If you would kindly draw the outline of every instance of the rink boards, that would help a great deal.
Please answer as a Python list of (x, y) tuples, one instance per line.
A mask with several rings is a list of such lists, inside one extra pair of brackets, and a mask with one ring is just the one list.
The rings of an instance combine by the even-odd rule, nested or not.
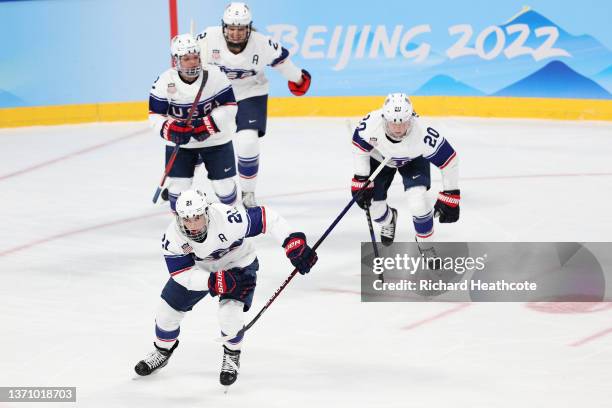
[[(413, 96), (412, 100), (418, 113), (428, 116), (458, 116), (516, 118), (530, 118), (572, 120), (612, 120), (612, 100), (494, 97)], [(23, 126), (69, 124), (93, 122), (134, 121), (146, 119), (148, 110), (147, 102), (122, 102), (30, 107), (0, 109), (0, 127), (18, 127)], [(285, 97), (271, 98), (269, 104), (269, 114), (273, 117), (307, 117), (360, 116), (382, 105), (384, 96), (376, 96), (326, 97)]]

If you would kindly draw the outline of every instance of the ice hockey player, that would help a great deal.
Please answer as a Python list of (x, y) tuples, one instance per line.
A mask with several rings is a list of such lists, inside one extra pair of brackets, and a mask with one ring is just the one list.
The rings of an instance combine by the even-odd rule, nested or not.
[[(237, 110), (237, 105), (232, 87), (226, 76), (215, 65), (202, 65), (199, 45), (191, 34), (182, 34), (173, 38), (171, 44), (171, 53), (175, 66), (161, 74), (151, 88), (149, 100), (149, 121), (154, 133), (164, 139), (166, 146), (166, 165), (176, 144), (181, 146), (168, 178), (167, 197), (174, 212), (177, 195), (191, 187), (195, 168), (199, 160), (203, 160), (214, 191), (222, 203), (233, 205), (237, 200), (237, 187), (234, 178), (236, 174), (234, 153), (232, 139), (235, 132), (235, 117)], [(203, 80), (206, 81), (190, 124), (188, 124), (188, 115)]]
[[(364, 186), (369, 176), (380, 164), (383, 159), (390, 156), (391, 160), (362, 194), (357, 198), (357, 204), (363, 209), (371, 205), (371, 216), (381, 227), (381, 242), (388, 247), (394, 241), (398, 215), (397, 210), (388, 206), (386, 202), (388, 190), (397, 171), (401, 175), (408, 208), (412, 214), (416, 239), (421, 249), (432, 249), (431, 242), (434, 230), (433, 216), (439, 216), (440, 223), (455, 223), (459, 218), (460, 191), (458, 186), (459, 170), (459, 161), (456, 153), (452, 146), (437, 130), (420, 122), (407, 95), (402, 93), (392, 93), (387, 96), (381, 109), (373, 111), (364, 117), (353, 133), (352, 140), (354, 155), (354, 176), (352, 180), (351, 191), (354, 196)], [(430, 189), (430, 162), (439, 168), (442, 175), (443, 191), (439, 193), (433, 209), (425, 193)]]
[(259, 166), (260, 152), (259, 139), (266, 133), (267, 105), (269, 86), (263, 68), (270, 66), (278, 70), (288, 81), (289, 90), (296, 96), (304, 95), (310, 87), (311, 77), (307, 71), (296, 67), (290, 59), (288, 50), (268, 37), (254, 30), (252, 26), (252, 13), (246, 4), (237, 2), (228, 4), (224, 12), (221, 26), (207, 28), (197, 36), (207, 62), (219, 66), (231, 81), (238, 102), (237, 125), (237, 133), (235, 143), (238, 154), (238, 171), (244, 206), (256, 206), (255, 189)]
[[(307, 244), (305, 235), (300, 232), (293, 232), (285, 220), (269, 207), (233, 207), (218, 203), (208, 203), (204, 194), (196, 190), (187, 190), (180, 195), (176, 204), (176, 215), (162, 239), (163, 252), (170, 277), (162, 291), (155, 318), (156, 339), (154, 343), (155, 349), (135, 366), (135, 372), (143, 377), (165, 366), (179, 343), (180, 324), (186, 313), (206, 295), (219, 296), (218, 319), (222, 335), (231, 335), (238, 332), (244, 325), (244, 315), (251, 306), (256, 285), (256, 274), (259, 267), (253, 243), (247, 238), (266, 233), (271, 234), (284, 248), (287, 256), (295, 268), (302, 274), (306, 274), (317, 261), (317, 254)], [(238, 374), (243, 336), (237, 336), (224, 343), (220, 383), (227, 386), (235, 382)]]

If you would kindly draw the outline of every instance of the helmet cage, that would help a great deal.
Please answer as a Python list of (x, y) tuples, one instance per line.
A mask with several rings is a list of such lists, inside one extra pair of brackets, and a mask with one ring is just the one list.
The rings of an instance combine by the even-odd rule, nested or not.
[[(173, 55), (175, 66), (178, 72), (179, 72), (183, 74), (187, 77), (194, 78), (198, 77), (202, 69), (201, 59), (200, 58), (200, 63), (195, 67), (186, 68), (182, 66), (181, 61), (181, 57), (183, 56)], [(199, 58), (199, 54), (198, 52), (198, 56)]]
[[(175, 205), (176, 223), (180, 232), (187, 238), (200, 243), (206, 239), (209, 221), (208, 208), (208, 204), (205, 194), (197, 190), (186, 190), (179, 195)], [(193, 223), (202, 220), (201, 224), (195, 231)]]
[[(207, 236), (208, 228), (208, 210), (206, 210), (204, 214), (199, 215), (195, 215), (192, 217), (182, 217), (176, 213), (177, 224), (181, 233), (187, 238), (196, 242), (200, 243), (204, 242)], [(190, 229), (185, 225), (185, 221), (190, 219), (194, 219), (198, 217), (204, 217), (204, 224), (202, 228), (198, 231), (194, 231)]]
[[(201, 54), (199, 45), (191, 34), (181, 34), (173, 38), (171, 48), (171, 54), (176, 70), (188, 77), (194, 78), (198, 76), (202, 70)], [(182, 56), (197, 54), (199, 60), (198, 65), (194, 67), (184, 67), (181, 61)]]
[[(222, 25), (223, 33), (225, 40), (228, 46), (239, 47), (244, 50), (249, 40), (251, 34), (252, 28), (252, 22), (245, 26), (238, 24), (227, 24), (222, 21)], [(244, 40), (240, 42), (235, 42), (230, 40), (228, 32), (228, 27), (246, 27), (246, 35)]]
[[(224, 37), (228, 47), (244, 49), (246, 47), (252, 31), (252, 18), (250, 10), (246, 4), (237, 2), (235, 3), (230, 3), (226, 8), (222, 20), (222, 29)], [(230, 27), (246, 27), (246, 34), (244, 40), (237, 42), (230, 39), (228, 31)]]
[[(413, 113), (408, 120), (403, 120), (399, 119), (389, 120), (386, 119), (383, 114), (384, 123), (384, 127), (386, 135), (393, 140), (398, 142), (402, 140), (409, 134), (413, 127), (415, 114)], [(405, 125), (405, 127), (399, 132), (392, 128), (398, 125)]]
[(407, 95), (402, 93), (392, 93), (387, 96), (383, 105), (382, 112), (382, 116), (384, 123), (385, 134), (391, 139), (398, 142), (404, 139), (410, 132), (414, 125), (414, 118), (416, 115)]

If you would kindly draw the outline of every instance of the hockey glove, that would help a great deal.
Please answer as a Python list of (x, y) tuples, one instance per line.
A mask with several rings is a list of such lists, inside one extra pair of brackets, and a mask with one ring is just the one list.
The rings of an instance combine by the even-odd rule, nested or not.
[(368, 176), (363, 176), (355, 175), (352, 180), (351, 187), (351, 191), (353, 198), (362, 190), (361, 194), (357, 197), (356, 202), (359, 207), (365, 210), (366, 206), (370, 206), (374, 193), (374, 182), (370, 183), (364, 190), (363, 188), (368, 180)]
[(288, 81), (288, 85), (289, 89), (293, 95), (297, 96), (301, 96), (305, 94), (308, 90), (310, 86), (311, 82), (311, 76), (306, 70), (302, 69), (302, 83), (303, 84), (299, 85), (295, 82)]
[(220, 131), (216, 124), (211, 115), (208, 115), (203, 118), (194, 119), (192, 123), (194, 128), (193, 132), (193, 136), (197, 141), (201, 142), (205, 140), (210, 136)]
[(244, 299), (248, 294), (256, 285), (256, 277), (250, 274), (241, 273), (240, 267), (225, 271), (224, 269), (210, 274), (208, 282), (208, 286), (211, 296), (224, 295), (231, 295), (231, 298)]
[(188, 143), (192, 135), (193, 127), (189, 125), (185, 122), (173, 119), (169, 119), (164, 122), (161, 131), (161, 137), (178, 145), (182, 145)]
[(459, 203), (460, 201), (460, 190), (447, 190), (439, 193), (437, 201), (434, 207), (434, 216), (439, 216), (439, 223), (454, 223), (459, 219), (460, 211)]
[(300, 232), (296, 232), (289, 235), (284, 241), (282, 246), (285, 248), (286, 254), (292, 264), (302, 275), (307, 273), (310, 271), (311, 267), (315, 265), (318, 259), (317, 253), (307, 245), (305, 234)]

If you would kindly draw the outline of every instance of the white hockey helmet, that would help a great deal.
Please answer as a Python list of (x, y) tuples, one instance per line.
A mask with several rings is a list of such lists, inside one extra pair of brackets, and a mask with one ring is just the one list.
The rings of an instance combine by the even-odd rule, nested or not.
[[(223, 33), (226, 41), (229, 47), (233, 46), (237, 48), (243, 49), (246, 45), (250, 36), (252, 28), (252, 15), (250, 9), (245, 3), (239, 2), (233, 2), (226, 6), (222, 20)], [(228, 32), (229, 27), (246, 27), (246, 34), (244, 39), (236, 40), (235, 38), (231, 38)]]
[(208, 208), (209, 204), (206, 198), (206, 195), (198, 190), (186, 190), (179, 195), (176, 204), (176, 210), (177, 224), (181, 233), (188, 238), (197, 242), (203, 242), (206, 238), (208, 227)]
[[(188, 34), (180, 34), (174, 37), (171, 42), (171, 54), (177, 70), (188, 77), (197, 77), (200, 73), (202, 69), (200, 50), (200, 46), (192, 34), (186, 33)], [(184, 67), (181, 62), (181, 57), (191, 54), (194, 54), (198, 56), (198, 61), (197, 66)]]
[(410, 131), (413, 125), (415, 113), (411, 103), (407, 95), (403, 93), (391, 93), (385, 99), (382, 110), (382, 116), (384, 120), (385, 130), (387, 136), (396, 141), (401, 141)]

